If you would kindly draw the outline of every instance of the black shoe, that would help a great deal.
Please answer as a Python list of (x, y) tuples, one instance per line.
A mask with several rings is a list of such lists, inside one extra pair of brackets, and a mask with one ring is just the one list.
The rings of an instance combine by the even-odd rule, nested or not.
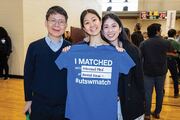
[(6, 77), (3, 79), (6, 80), (10, 78)]
[(144, 120), (150, 120), (150, 118), (151, 120), (150, 115), (145, 115), (144, 118)]
[(174, 94), (174, 98), (178, 98), (179, 96), (178, 92), (177, 94)]
[(154, 118), (159, 119), (160, 119), (160, 115), (154, 112), (152, 113), (151, 113)]

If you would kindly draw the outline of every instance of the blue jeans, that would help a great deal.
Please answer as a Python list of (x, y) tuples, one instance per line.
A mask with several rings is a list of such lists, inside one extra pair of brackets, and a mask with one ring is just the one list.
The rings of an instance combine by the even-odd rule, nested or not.
[(155, 111), (153, 111), (157, 114), (159, 114), (161, 112), (163, 100), (164, 93), (163, 92), (164, 87), (164, 83), (166, 75), (159, 76), (153, 77), (144, 75), (144, 79), (145, 95), (145, 115), (150, 115), (151, 111), (151, 106), (152, 98), (153, 88), (155, 85), (156, 99), (156, 104)]

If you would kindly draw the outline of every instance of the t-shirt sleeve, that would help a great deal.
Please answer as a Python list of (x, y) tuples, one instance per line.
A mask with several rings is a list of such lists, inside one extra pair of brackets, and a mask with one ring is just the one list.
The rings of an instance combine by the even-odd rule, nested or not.
[(60, 70), (64, 68), (67, 68), (69, 56), (69, 52), (62, 52), (55, 61), (56, 64)]
[(119, 62), (120, 66), (119, 64), (120, 68), (120, 73), (127, 74), (128, 74), (129, 70), (134, 66), (135, 66), (135, 64), (131, 57), (126, 53), (128, 52), (124, 52), (122, 53), (118, 53), (121, 54), (117, 56), (119, 56)]

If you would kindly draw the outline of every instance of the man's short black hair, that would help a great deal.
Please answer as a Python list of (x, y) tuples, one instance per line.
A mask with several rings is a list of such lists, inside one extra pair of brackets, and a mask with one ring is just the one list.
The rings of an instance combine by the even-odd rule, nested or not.
[(148, 37), (151, 38), (155, 36), (156, 36), (157, 32), (160, 32), (161, 28), (161, 24), (157, 23), (154, 23), (152, 24), (147, 27)]
[(65, 17), (66, 21), (68, 20), (68, 16), (67, 13), (64, 8), (63, 8), (59, 6), (51, 6), (53, 7), (49, 8), (46, 14), (46, 20), (48, 20), (49, 16), (52, 14), (58, 14), (56, 13), (63, 15)]
[(176, 30), (175, 29), (171, 29), (169, 30), (168, 31), (168, 37), (174, 37), (176, 34)]

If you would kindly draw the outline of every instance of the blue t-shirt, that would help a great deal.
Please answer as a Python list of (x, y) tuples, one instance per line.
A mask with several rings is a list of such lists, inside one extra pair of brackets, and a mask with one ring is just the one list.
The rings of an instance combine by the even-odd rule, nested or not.
[(68, 72), (68, 83), (67, 81), (68, 94), (66, 104), (66, 117), (72, 120), (117, 120), (117, 100), (118, 92), (117, 94), (118, 81), (119, 73), (127, 74), (130, 68), (136, 65), (126, 52), (119, 52), (113, 47), (108, 45), (104, 45), (96, 47), (92, 47), (85, 44), (82, 45), (76, 45), (72, 46), (70, 50), (65, 53), (61, 53), (59, 57), (57, 58), (56, 63), (59, 69), (67, 68)]

